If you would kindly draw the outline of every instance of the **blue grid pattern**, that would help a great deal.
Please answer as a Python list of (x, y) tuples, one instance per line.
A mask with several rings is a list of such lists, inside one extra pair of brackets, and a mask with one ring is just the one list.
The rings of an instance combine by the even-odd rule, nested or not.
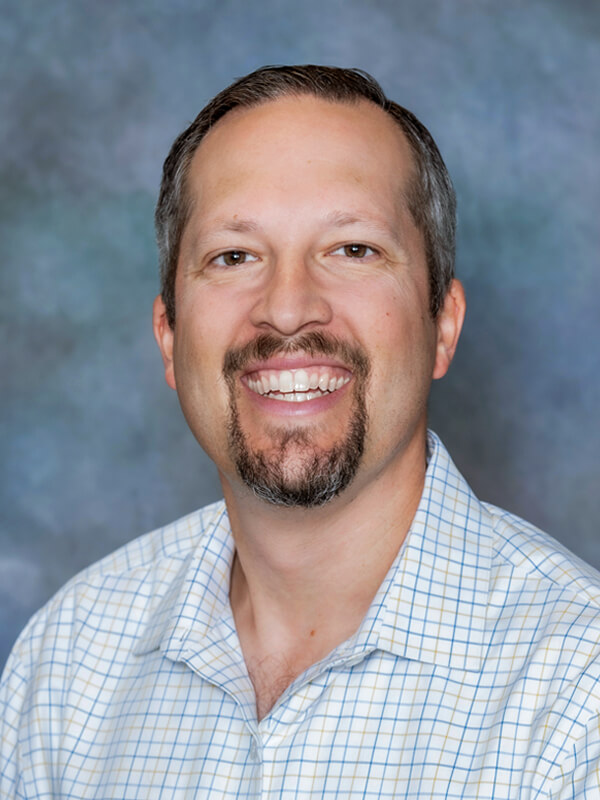
[(365, 798), (531, 800), (545, 798), (600, 798), (600, 576), (546, 535), (518, 519), (476, 499), (437, 438), (430, 433), (430, 458), (422, 500), (406, 541), (356, 634), (296, 679), (262, 721), (257, 723), (253, 690), (242, 657), (228, 599), (229, 573), (234, 550), (224, 505), (218, 503), (133, 542), (77, 576), (31, 620), (15, 646), (2, 679), (0, 698), (0, 797), (141, 800), (180, 798)]

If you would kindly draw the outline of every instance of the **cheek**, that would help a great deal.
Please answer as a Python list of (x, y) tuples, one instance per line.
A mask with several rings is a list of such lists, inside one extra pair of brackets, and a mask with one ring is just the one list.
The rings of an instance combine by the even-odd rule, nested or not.
[(404, 343), (418, 340), (424, 327), (418, 312), (418, 304), (415, 299), (405, 297), (397, 291), (380, 291), (376, 293), (367, 292), (356, 304), (353, 316), (355, 325), (360, 336), (370, 350), (381, 352), (401, 351)]
[(190, 429), (198, 442), (212, 460), (218, 463), (219, 455), (226, 452), (227, 447), (225, 439), (229, 414), (229, 404), (227, 387), (222, 376), (222, 353), (219, 344), (203, 325), (200, 329), (182, 325), (185, 334), (176, 339), (174, 351), (174, 364), (178, 398), (183, 415)]
[(223, 353), (225, 348), (220, 337), (222, 328), (205, 317), (199, 308), (192, 318), (181, 314), (176, 320), (176, 329), (173, 356), (175, 378), (179, 399), (186, 418), (190, 421), (190, 417), (201, 419), (226, 403), (222, 397), (225, 385), (222, 376)]
[(360, 330), (360, 339), (364, 342), (372, 360), (373, 380), (381, 383), (385, 397), (404, 395), (411, 390), (418, 394), (427, 388), (432, 376), (435, 355), (436, 339), (435, 326), (428, 313), (428, 308), (424, 309), (419, 296), (406, 297), (397, 291), (378, 296), (377, 313), (370, 312), (368, 322)]
[(220, 302), (219, 297), (205, 287), (198, 286), (182, 289), (176, 300), (175, 354), (181, 370), (191, 369), (200, 373), (208, 369), (215, 369), (216, 364), (220, 370), (229, 329), (232, 323), (230, 318), (235, 307), (233, 303)]
[(188, 373), (194, 373), (203, 369), (214, 355), (209, 348), (210, 338), (209, 334), (210, 326), (206, 324), (207, 320), (201, 309), (195, 310), (190, 313), (190, 309), (181, 308), (178, 312), (175, 325), (174, 356), (177, 380), (188, 379)]

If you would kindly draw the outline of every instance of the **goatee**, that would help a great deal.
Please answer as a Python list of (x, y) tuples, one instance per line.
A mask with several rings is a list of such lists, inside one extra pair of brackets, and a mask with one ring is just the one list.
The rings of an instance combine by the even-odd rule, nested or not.
[[(230, 416), (228, 430), (229, 449), (241, 479), (259, 497), (269, 503), (281, 506), (310, 508), (323, 505), (338, 495), (350, 484), (356, 473), (362, 457), (367, 429), (367, 417), (365, 397), (369, 366), (368, 358), (361, 348), (349, 345), (333, 336), (316, 331), (307, 333), (290, 340), (265, 333), (241, 348), (229, 350), (225, 357), (223, 371), (230, 393)], [(329, 449), (320, 449), (317, 442), (312, 440), (313, 431), (300, 427), (273, 432), (274, 445), (268, 452), (251, 448), (240, 422), (237, 404), (235, 375), (253, 360), (265, 360), (275, 355), (287, 355), (299, 352), (314, 356), (336, 357), (351, 369), (354, 381), (351, 417), (346, 435)]]

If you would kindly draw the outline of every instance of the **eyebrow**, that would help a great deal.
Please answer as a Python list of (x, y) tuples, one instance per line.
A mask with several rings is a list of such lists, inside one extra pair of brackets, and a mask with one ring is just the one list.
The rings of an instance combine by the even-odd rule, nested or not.
[[(341, 228), (348, 227), (358, 224), (362, 224), (381, 234), (391, 238), (400, 248), (404, 248), (404, 243), (395, 228), (391, 228), (373, 217), (367, 216), (359, 216), (339, 210), (335, 210), (324, 215), (323, 222), (326, 227)], [(244, 233), (255, 233), (263, 230), (262, 226), (254, 220), (249, 218), (233, 219), (222, 218), (213, 221), (208, 232), (196, 241), (201, 241), (223, 232)]]
[(254, 221), (250, 219), (234, 219), (232, 220), (218, 220), (216, 225), (211, 229), (217, 232), (223, 231), (244, 233), (260, 231), (260, 226)]
[(218, 218), (212, 222), (209, 229), (201, 233), (196, 231), (192, 239), (192, 249), (195, 250), (200, 246), (207, 243), (214, 237), (222, 233), (253, 233), (261, 230), (261, 226), (253, 220), (249, 219), (236, 219)]
[(378, 220), (368, 216), (357, 216), (346, 212), (338, 211), (332, 211), (325, 218), (326, 223), (333, 227), (341, 228), (358, 224), (363, 224), (377, 232), (392, 238), (397, 245), (403, 249), (404, 243), (395, 228), (390, 228)]

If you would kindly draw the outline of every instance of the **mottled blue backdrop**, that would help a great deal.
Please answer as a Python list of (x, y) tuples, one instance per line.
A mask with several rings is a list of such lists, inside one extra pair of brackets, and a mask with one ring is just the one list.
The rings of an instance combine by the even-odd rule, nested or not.
[(172, 140), (212, 95), (235, 78), (265, 63), (317, 62), (362, 67), (373, 73), (392, 97), (416, 112), (436, 136), (458, 189), (460, 220), (458, 270), (466, 286), (470, 313), (453, 372), (434, 389), (431, 420), (479, 494), (541, 525), (593, 564), (600, 567), (600, 482), (599, 269), (600, 4), (583, 0), (303, 0), (302, 4), (275, 0), (129, 0), (2, 0), (0, 22), (1, 93), (0, 98), (0, 228), (2, 328), (2, 451), (0, 558), (0, 664), (25, 620), (74, 572), (133, 537), (220, 496), (215, 473), (186, 428), (175, 397), (163, 383), (161, 366), (151, 334), (150, 309), (157, 287), (152, 218), (161, 165)]

